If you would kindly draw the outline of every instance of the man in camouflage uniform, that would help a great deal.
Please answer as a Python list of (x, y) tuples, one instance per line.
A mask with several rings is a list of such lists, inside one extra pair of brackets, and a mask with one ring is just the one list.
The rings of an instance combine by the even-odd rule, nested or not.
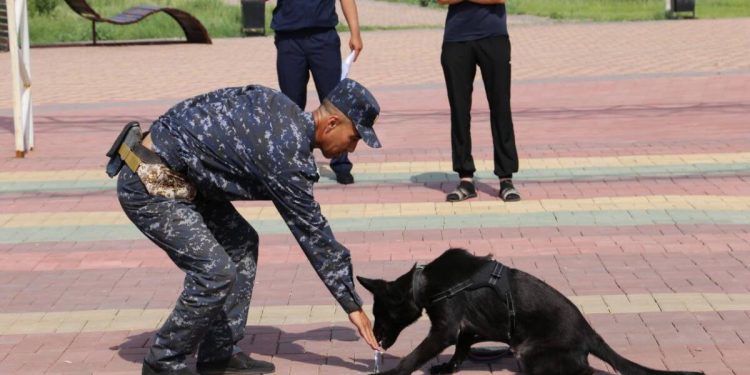
[(313, 183), (319, 179), (312, 149), (318, 147), (327, 158), (354, 151), (360, 138), (371, 147), (381, 147), (372, 127), (379, 113), (379, 106), (369, 91), (355, 81), (345, 79), (329, 94), (323, 105), (311, 113), (302, 112), (296, 104), (279, 92), (260, 86), (221, 89), (180, 102), (152, 124), (149, 136), (144, 140), (170, 170), (194, 188), (195, 193), (176, 197), (146, 188), (140, 178), (128, 168), (121, 169), (117, 188), (119, 200), (129, 219), (185, 272), (184, 289), (172, 313), (158, 332), (143, 365), (143, 374), (194, 374), (185, 366), (186, 357), (197, 351), (198, 371), (203, 374), (231, 372), (259, 374), (274, 372), (273, 364), (252, 359), (239, 351), (236, 345), (243, 337), (256, 272), (259, 235), (231, 204), (231, 200), (269, 200), (273, 202), (323, 282), (348, 315), (370, 347), (377, 348), (369, 319), (362, 309), (362, 301), (355, 291), (350, 252), (336, 240), (313, 195)]

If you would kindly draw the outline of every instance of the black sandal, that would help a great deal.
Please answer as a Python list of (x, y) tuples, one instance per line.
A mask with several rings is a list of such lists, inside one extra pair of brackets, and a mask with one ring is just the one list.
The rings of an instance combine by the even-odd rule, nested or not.
[(508, 202), (515, 202), (521, 200), (521, 196), (515, 188), (511, 180), (504, 180), (500, 182), (500, 190), (498, 195), (503, 201)]
[(476, 189), (473, 183), (468, 181), (460, 181), (460, 182), (454, 191), (450, 192), (446, 197), (446, 201), (451, 202), (457, 202), (465, 200), (471, 198), (477, 197)]

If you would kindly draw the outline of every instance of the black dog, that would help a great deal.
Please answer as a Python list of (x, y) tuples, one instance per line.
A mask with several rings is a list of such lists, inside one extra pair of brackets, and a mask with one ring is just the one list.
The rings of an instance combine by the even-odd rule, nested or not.
[(592, 328), (574, 304), (557, 291), (539, 279), (519, 270), (508, 268), (488, 257), (476, 257), (462, 249), (450, 249), (423, 268), (416, 266), (396, 280), (389, 282), (358, 277), (359, 282), (374, 295), (374, 333), (383, 348), (387, 349), (393, 345), (402, 330), (416, 321), (425, 309), (432, 323), (428, 336), (394, 368), (379, 374), (410, 374), (451, 345), (456, 345), (455, 353), (449, 362), (431, 368), (431, 374), (456, 373), (467, 355), (472, 344), (484, 341), (499, 341), (509, 344), (526, 374), (532, 375), (589, 375), (595, 371), (588, 365), (588, 355), (592, 354), (607, 362), (623, 375), (700, 375), (700, 372), (677, 372), (653, 370), (632, 362), (616, 353)]

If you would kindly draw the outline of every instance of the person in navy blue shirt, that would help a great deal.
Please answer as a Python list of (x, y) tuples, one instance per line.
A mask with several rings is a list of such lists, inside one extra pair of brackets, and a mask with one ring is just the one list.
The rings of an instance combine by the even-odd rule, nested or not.
[[(336, 29), (338, 19), (335, 9), (335, 0), (279, 0), (273, 11), (271, 27), (275, 32), (275, 43), (277, 50), (277, 73), (280, 90), (304, 110), (306, 104), (307, 86), (311, 72), (318, 96), (321, 102), (337, 84), (341, 77), (341, 64), (340, 39)], [(355, 62), (363, 47), (355, 0), (340, 0), (341, 8), (350, 30), (349, 48), (355, 53)], [(330, 165), (336, 176), (337, 183), (348, 184), (355, 182), (351, 173), (352, 165), (346, 152), (332, 159)]]
[(490, 123), (493, 141), (494, 173), (499, 179), (499, 197), (505, 201), (517, 201), (522, 198), (512, 183), (512, 174), (518, 171), (518, 160), (510, 104), (511, 72), (511, 48), (507, 29), (505, 0), (438, 0), (440, 4), (449, 5), (444, 34), (441, 58), (451, 112), (451, 137), (453, 170), (458, 173), (460, 180), (457, 188), (446, 196), (446, 201), (460, 201), (477, 196), (473, 178), (476, 170), (472, 154), (471, 128), (471, 103), (476, 67), (480, 67), (490, 111)]
[(231, 202), (235, 200), (267, 200), (272, 202), (296, 239), (316, 272), (368, 344), (374, 349), (378, 348), (368, 316), (362, 309), (362, 301), (355, 289), (350, 251), (337, 241), (313, 194), (313, 185), (319, 178), (312, 150), (318, 147), (327, 158), (354, 151), (360, 139), (372, 147), (381, 147), (373, 128), (380, 109), (376, 100), (368, 90), (353, 80), (345, 79), (330, 92), (319, 108), (312, 112), (304, 112), (287, 97), (275, 90), (255, 85), (217, 90), (179, 103), (155, 121), (143, 143), (154, 152), (169, 170), (191, 185), (197, 193), (186, 198), (150, 194), (135, 172), (122, 167), (117, 186), (118, 198), (127, 216), (143, 234), (164, 250), (173, 262), (186, 273), (183, 290), (172, 312), (158, 332), (143, 365), (143, 374), (194, 374), (185, 364), (186, 358), (197, 350), (197, 366), (200, 374), (261, 374), (274, 372), (274, 364), (253, 359), (240, 351), (236, 344), (243, 338), (257, 268), (259, 237), (254, 228), (240, 215)]

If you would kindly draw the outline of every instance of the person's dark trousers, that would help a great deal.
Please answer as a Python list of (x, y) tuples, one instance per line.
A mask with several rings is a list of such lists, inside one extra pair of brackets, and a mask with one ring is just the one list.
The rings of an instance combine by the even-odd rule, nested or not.
[[(256, 272), (258, 252), (258, 234), (228, 201), (217, 202), (204, 200), (200, 197), (191, 202), (149, 195), (139, 178), (126, 167), (120, 172), (117, 186), (118, 198), (127, 216), (142, 233), (165, 251), (172, 261), (185, 273), (184, 288), (172, 312), (158, 332), (145, 360), (155, 370), (178, 370), (185, 367), (186, 357), (198, 350), (198, 363), (227, 359), (239, 349), (235, 346), (244, 336), (249, 304), (251, 298)], [(154, 290), (161, 285), (153, 285)]]
[[(277, 70), (279, 85), (282, 92), (304, 110), (306, 105), (307, 86), (311, 72), (320, 102), (327, 96), (340, 81), (341, 69), (340, 39), (335, 29), (326, 28), (324, 29), (308, 29), (290, 32), (277, 32), (275, 38), (275, 43), (277, 50)], [(335, 173), (351, 173), (352, 165), (348, 158), (348, 153), (344, 153), (330, 161), (330, 166)]]
[(511, 53), (510, 42), (508, 36), (499, 36), (464, 42), (444, 42), (442, 47), (441, 62), (443, 68), (451, 113), (451, 136), (453, 169), (461, 177), (472, 177), (476, 170), (472, 154), (471, 125), (471, 112), (473, 85), (477, 66), (480, 67), (490, 111), (490, 123), (493, 141), (494, 157), (494, 174), (502, 178), (509, 177), (518, 170), (518, 160), (510, 105), (511, 67), (510, 59)]

